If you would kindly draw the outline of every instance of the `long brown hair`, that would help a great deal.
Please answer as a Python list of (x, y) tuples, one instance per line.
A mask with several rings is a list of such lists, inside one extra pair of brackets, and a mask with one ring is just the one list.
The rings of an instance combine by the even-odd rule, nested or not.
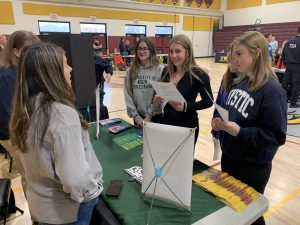
[(25, 43), (28, 44), (39, 42), (39, 38), (34, 34), (32, 32), (21, 30), (17, 31), (15, 31), (9, 38), (7, 43), (0, 57), (0, 69), (15, 68), (17, 67), (18, 59), (14, 52), (14, 49), (20, 50), (24, 47)]
[[(38, 43), (33, 45), (25, 47), (22, 51), (18, 66), (18, 73), (13, 101), (12, 115), (10, 122), (10, 138), (13, 144), (17, 146), (21, 151), (26, 152), (26, 147), (25, 143), (27, 136), (27, 132), (31, 123), (34, 127), (34, 132), (35, 142), (39, 136), (39, 143), (41, 146), (49, 123), (52, 103), (57, 102), (71, 107), (76, 110), (75, 107), (75, 99), (73, 91), (67, 82), (64, 76), (64, 67), (63, 63), (64, 51), (59, 47), (53, 44), (47, 43)], [(84, 129), (88, 128), (87, 122), (80, 117), (81, 125)], [(40, 99), (40, 103), (36, 108), (35, 103), (38, 95)]]
[(154, 45), (150, 39), (151, 38), (140, 38), (136, 45), (134, 50), (135, 54), (135, 57), (133, 62), (129, 70), (129, 82), (131, 92), (132, 90), (132, 86), (136, 79), (137, 79), (138, 73), (141, 67), (141, 65), (140, 61), (138, 57), (138, 48), (140, 44), (140, 43), (144, 42), (147, 46), (149, 50), (150, 54), (149, 59), (149, 66), (152, 67), (158, 66), (160, 63), (158, 59), (156, 54), (156, 50)]
[[(192, 71), (196, 68), (200, 69), (205, 72), (208, 73), (208, 71), (207, 70), (202, 68), (197, 65), (194, 56), (194, 54), (191, 41), (190, 40), (186, 35), (181, 34), (175, 36), (171, 39), (169, 43), (169, 47), (174, 43), (181, 45), (186, 51), (186, 56), (185, 60), (183, 64), (183, 68), (185, 72), (189, 72), (190, 80), (192, 86), (192, 76), (201, 82), (202, 82), (200, 78)], [(169, 51), (167, 70), (164, 72), (166, 72), (163, 76), (162, 80), (164, 80), (165, 79), (167, 74), (169, 74), (171, 80), (172, 76), (174, 76), (175, 70), (176, 69), (171, 59), (170, 58), (170, 53)]]
[(236, 84), (243, 80), (247, 77), (249, 77), (249, 83), (248, 88), (250, 92), (255, 91), (261, 88), (269, 79), (273, 78), (278, 79), (274, 72), (272, 68), (268, 53), (268, 43), (264, 36), (260, 32), (254, 31), (249, 31), (235, 40), (235, 44), (238, 45), (238, 44), (243, 45), (247, 48), (249, 52), (253, 57), (253, 61), (251, 69), (248, 74), (242, 73), (235, 81)]

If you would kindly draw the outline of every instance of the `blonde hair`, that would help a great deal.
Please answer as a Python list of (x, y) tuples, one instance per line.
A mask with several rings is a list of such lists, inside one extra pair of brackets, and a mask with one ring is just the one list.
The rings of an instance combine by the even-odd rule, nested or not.
[(235, 44), (243, 45), (247, 48), (249, 52), (253, 57), (253, 62), (249, 73), (244, 73), (239, 76), (235, 81), (235, 83), (238, 83), (247, 77), (249, 77), (249, 82), (248, 87), (249, 91), (256, 91), (262, 87), (266, 82), (272, 78), (278, 79), (277, 78), (272, 68), (268, 53), (268, 43), (264, 36), (260, 33), (256, 31), (249, 31), (235, 40)]
[[(27, 132), (31, 123), (36, 119), (38, 119), (34, 125), (35, 138), (40, 137), (39, 141), (41, 146), (50, 120), (51, 109), (52, 103), (57, 102), (69, 106), (76, 110), (75, 105), (75, 97), (72, 89), (67, 82), (64, 75), (64, 67), (63, 63), (64, 51), (59, 47), (53, 44), (47, 43), (38, 43), (33, 45), (25, 47), (22, 51), (18, 66), (18, 73), (17, 77), (11, 117), (9, 126), (10, 130), (10, 136), (11, 142), (24, 152), (26, 151), (25, 143), (27, 136)], [(40, 100), (40, 104), (35, 109), (35, 100), (40, 93), (43, 93)], [(84, 129), (88, 128), (87, 122), (80, 117), (81, 125)]]
[[(227, 92), (232, 84), (233, 82), (233, 76), (232, 78), (233, 73), (230, 70), (229, 66), (227, 66), (227, 69), (223, 77), (223, 82), (221, 87), (221, 91), (223, 92)], [(231, 63), (233, 60), (233, 52), (234, 42), (232, 42), (229, 46), (227, 50), (227, 59), (228, 63)]]
[[(197, 68), (202, 70), (207, 73), (208, 71), (202, 68), (197, 65), (194, 56), (194, 54), (191, 41), (190, 40), (186, 35), (181, 34), (175, 36), (171, 39), (169, 43), (169, 48), (173, 43), (178, 44), (182, 46), (186, 51), (186, 57), (184, 62), (183, 63), (183, 68), (185, 72), (189, 72), (190, 80), (192, 86), (192, 77), (193, 77), (202, 82), (200, 78), (193, 72), (193, 69)], [(165, 78), (168, 73), (171, 79), (174, 75), (175, 71), (175, 67), (173, 63), (170, 59), (170, 53), (169, 51), (168, 59), (168, 63), (167, 68), (164, 75), (162, 79), (163, 81)]]
[(9, 68), (17, 68), (18, 58), (14, 53), (14, 49), (16, 49), (21, 50), (24, 46), (27, 41), (27, 44), (32, 44), (40, 41), (38, 37), (34, 34), (32, 32), (21, 30), (17, 31), (15, 31), (9, 38), (7, 43), (2, 53), (1, 52), (0, 63), (0, 68), (6, 69)]
[(158, 59), (156, 54), (156, 50), (154, 45), (150, 39), (151, 38), (140, 38), (136, 45), (134, 50), (135, 52), (135, 57), (133, 62), (129, 70), (129, 85), (131, 92), (133, 88), (133, 84), (137, 78), (139, 70), (140, 70), (141, 66), (140, 60), (139, 59), (137, 55), (138, 55), (138, 49), (139, 45), (143, 42), (146, 44), (150, 54), (149, 58), (149, 62), (150, 66), (154, 67), (159, 65), (160, 63)]

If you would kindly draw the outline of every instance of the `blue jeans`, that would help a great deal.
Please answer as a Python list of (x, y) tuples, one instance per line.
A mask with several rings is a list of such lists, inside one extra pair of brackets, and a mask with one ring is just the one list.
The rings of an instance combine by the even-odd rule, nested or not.
[[(89, 225), (91, 219), (94, 206), (96, 206), (98, 202), (98, 197), (88, 202), (82, 203), (81, 203), (79, 208), (77, 220), (76, 222), (64, 224), (59, 224), (62, 225)], [(39, 225), (55, 225), (53, 224), (43, 223), (39, 223)]]

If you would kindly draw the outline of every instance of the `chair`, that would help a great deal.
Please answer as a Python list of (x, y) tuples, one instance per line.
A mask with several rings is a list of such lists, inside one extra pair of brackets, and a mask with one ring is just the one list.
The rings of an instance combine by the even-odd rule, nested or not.
[(8, 159), (10, 162), (9, 168), (9, 172), (10, 174), (12, 170), (13, 158), (7, 150), (5, 153), (5, 159)]
[(7, 178), (2, 178), (4, 179), (0, 179), (0, 209), (2, 209), (4, 218), (4, 225), (6, 224), (7, 216), (8, 216), (9, 208), (12, 208), (19, 211), (22, 215), (24, 212), (24, 211), (20, 209), (13, 204), (9, 203), (11, 191), (11, 180)]

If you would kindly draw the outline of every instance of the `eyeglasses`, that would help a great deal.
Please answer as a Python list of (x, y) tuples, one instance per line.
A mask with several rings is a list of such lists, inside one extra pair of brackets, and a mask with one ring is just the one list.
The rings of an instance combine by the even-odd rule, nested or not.
[(150, 50), (146, 47), (144, 48), (138, 48), (138, 51), (141, 51), (139, 52), (143, 51), (145, 51), (143, 52)]

